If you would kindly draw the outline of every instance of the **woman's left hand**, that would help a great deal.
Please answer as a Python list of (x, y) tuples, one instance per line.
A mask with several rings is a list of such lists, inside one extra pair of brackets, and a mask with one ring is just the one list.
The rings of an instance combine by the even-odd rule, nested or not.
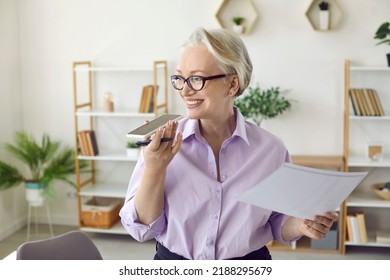
[(335, 212), (327, 212), (324, 216), (316, 215), (313, 220), (305, 219), (300, 221), (299, 226), (299, 231), (300, 231), (302, 235), (308, 236), (310, 238), (318, 240), (324, 238), (329, 231), (333, 224), (333, 222), (337, 221), (339, 215)]

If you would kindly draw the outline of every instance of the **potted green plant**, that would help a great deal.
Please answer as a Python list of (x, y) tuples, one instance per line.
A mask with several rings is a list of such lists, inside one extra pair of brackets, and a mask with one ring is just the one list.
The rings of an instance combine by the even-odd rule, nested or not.
[[(15, 144), (5, 144), (5, 149), (20, 161), (24, 166), (16, 167), (4, 161), (0, 161), (0, 190), (15, 187), (23, 183), (26, 189), (26, 200), (33, 206), (41, 206), (46, 199), (54, 196), (54, 189), (53, 184), (56, 180), (65, 182), (69, 185), (76, 188), (76, 184), (69, 179), (69, 175), (74, 174), (76, 170), (75, 163), (75, 153), (74, 149), (67, 147), (63, 147), (59, 141), (54, 141), (46, 134), (43, 135), (39, 144), (32, 135), (24, 131), (18, 131), (14, 135)], [(87, 166), (87, 162), (81, 162), (80, 167), (83, 171)]]
[(240, 34), (244, 32), (244, 28), (243, 23), (245, 20), (245, 18), (240, 16), (236, 16), (232, 18), (233, 24), (234, 22), (233, 29), (235, 32)]
[[(386, 44), (389, 46), (390, 46), (390, 22), (384, 22), (384, 23), (380, 25), (375, 34), (374, 39), (379, 40), (379, 42), (375, 45)], [(388, 66), (390, 67), (390, 53), (387, 53)]]
[(235, 99), (234, 104), (238, 108), (245, 118), (253, 120), (259, 127), (264, 119), (270, 119), (275, 117), (290, 109), (293, 101), (283, 97), (279, 87), (272, 87), (268, 89), (263, 90), (258, 86), (254, 87), (249, 87), (247, 91), (241, 96)]
[(128, 141), (126, 145), (126, 152), (128, 157), (137, 159), (140, 153), (140, 149), (139, 145), (135, 144), (137, 143), (133, 141)]

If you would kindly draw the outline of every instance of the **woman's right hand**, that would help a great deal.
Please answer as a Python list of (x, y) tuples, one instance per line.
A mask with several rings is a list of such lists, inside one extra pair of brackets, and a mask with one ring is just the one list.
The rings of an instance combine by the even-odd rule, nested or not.
[[(151, 142), (146, 146), (142, 147), (142, 149), (144, 160), (144, 168), (141, 180), (135, 196), (135, 206), (140, 223), (148, 225), (157, 219), (162, 213), (164, 206), (164, 184), (168, 165), (179, 150), (182, 142), (182, 134), (179, 132), (175, 143), (176, 132), (178, 125), (178, 121), (170, 121), (164, 126), (159, 128), (156, 132)], [(161, 142), (162, 137), (169, 137), (174, 140), (167, 142)]]
[[(168, 123), (158, 129), (155, 134), (151, 142), (146, 146), (142, 148), (143, 152), (144, 160), (145, 164), (145, 168), (152, 168), (155, 170), (165, 170), (173, 158), (179, 150), (182, 142), (182, 134), (178, 133), (175, 142), (175, 138), (178, 125), (178, 121), (169, 121)], [(162, 138), (172, 138), (172, 141), (162, 142), (161, 141)]]

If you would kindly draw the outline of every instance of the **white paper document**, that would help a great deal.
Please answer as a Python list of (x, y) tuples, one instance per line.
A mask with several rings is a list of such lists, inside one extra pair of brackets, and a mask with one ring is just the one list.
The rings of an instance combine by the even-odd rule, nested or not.
[(240, 201), (288, 215), (301, 218), (313, 219), (315, 215), (322, 215), (329, 211), (335, 211), (364, 178), (368, 172), (341, 172), (305, 167), (290, 163), (286, 163), (265, 179), (255, 186), (241, 194), (237, 199)]

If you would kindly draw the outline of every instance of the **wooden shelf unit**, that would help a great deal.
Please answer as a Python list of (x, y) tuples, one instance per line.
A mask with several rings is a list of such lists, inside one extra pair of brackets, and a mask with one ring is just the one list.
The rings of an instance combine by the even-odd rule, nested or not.
[[(113, 67), (99, 67), (93, 66), (91, 61), (75, 61), (73, 65), (74, 122), (74, 136), (76, 155), (76, 170), (77, 200), (79, 219), (79, 229), (85, 231), (118, 234), (127, 234), (119, 221), (110, 229), (97, 228), (87, 227), (82, 224), (81, 217), (81, 206), (84, 198), (91, 197), (125, 198), (130, 173), (123, 176), (123, 183), (114, 182), (110, 182), (112, 178), (105, 178), (102, 180), (97, 179), (97, 173), (103, 171), (96, 166), (99, 164), (113, 164), (113, 170), (122, 165), (134, 164), (139, 159), (126, 156), (126, 149), (125, 145), (111, 149), (105, 149), (104, 139), (97, 137), (99, 149), (99, 154), (95, 156), (89, 156), (81, 155), (79, 149), (80, 145), (78, 137), (78, 132), (83, 129), (88, 129), (92, 130), (99, 129), (96, 124), (99, 122), (108, 122), (105, 125), (112, 134), (116, 134), (114, 131), (110, 131), (111, 125), (116, 125), (123, 120), (127, 124), (119, 130), (121, 135), (112, 135), (125, 142), (125, 134), (130, 128), (131, 121), (138, 123), (134, 127), (144, 123), (145, 120), (150, 120), (162, 113), (168, 113), (168, 84), (167, 61), (154, 61), (151, 68)], [(138, 105), (140, 101), (141, 92), (135, 94), (129, 97), (132, 101), (133, 108), (124, 108), (126, 104), (121, 104), (123, 108), (109, 112), (104, 111), (102, 106), (96, 100), (97, 90), (94, 83), (94, 78), (99, 79), (93, 75), (108, 74), (112, 76), (121, 75), (129, 75), (121, 78), (126, 80), (131, 78), (133, 74), (140, 73), (146, 73), (148, 82), (154, 86), (153, 105), (153, 112), (149, 113), (138, 113)], [(88, 161), (93, 172), (86, 174), (82, 174), (80, 170), (80, 161)], [(106, 80), (108, 86), (112, 85), (112, 80)], [(161, 98), (157, 98), (157, 87), (161, 92), (159, 94)], [(140, 84), (141, 89), (145, 84)], [(134, 83), (140, 83), (137, 79)]]
[[(355, 244), (347, 241), (344, 234), (344, 238), (346, 246), (378, 247), (390, 248), (390, 243), (377, 243), (375, 240), (375, 234), (376, 230), (383, 230), (390, 231), (390, 225), (387, 218), (390, 213), (390, 201), (383, 200), (375, 195), (369, 187), (374, 183), (378, 183), (378, 180), (390, 181), (390, 153), (386, 147), (390, 147), (390, 118), (386, 113), (389, 113), (390, 103), (389, 93), (390, 68), (377, 66), (358, 66), (352, 65), (351, 61), (345, 59), (344, 66), (344, 156), (346, 162), (346, 171), (364, 171), (369, 172), (367, 176), (352, 193), (347, 199), (345, 215), (350, 212), (361, 211), (365, 214), (369, 242), (364, 244)], [(350, 88), (374, 88), (378, 94), (386, 116), (355, 116), (351, 107), (350, 94)], [(380, 161), (369, 161), (365, 154), (365, 141), (379, 138), (385, 144), (384, 154), (384, 159)]]

